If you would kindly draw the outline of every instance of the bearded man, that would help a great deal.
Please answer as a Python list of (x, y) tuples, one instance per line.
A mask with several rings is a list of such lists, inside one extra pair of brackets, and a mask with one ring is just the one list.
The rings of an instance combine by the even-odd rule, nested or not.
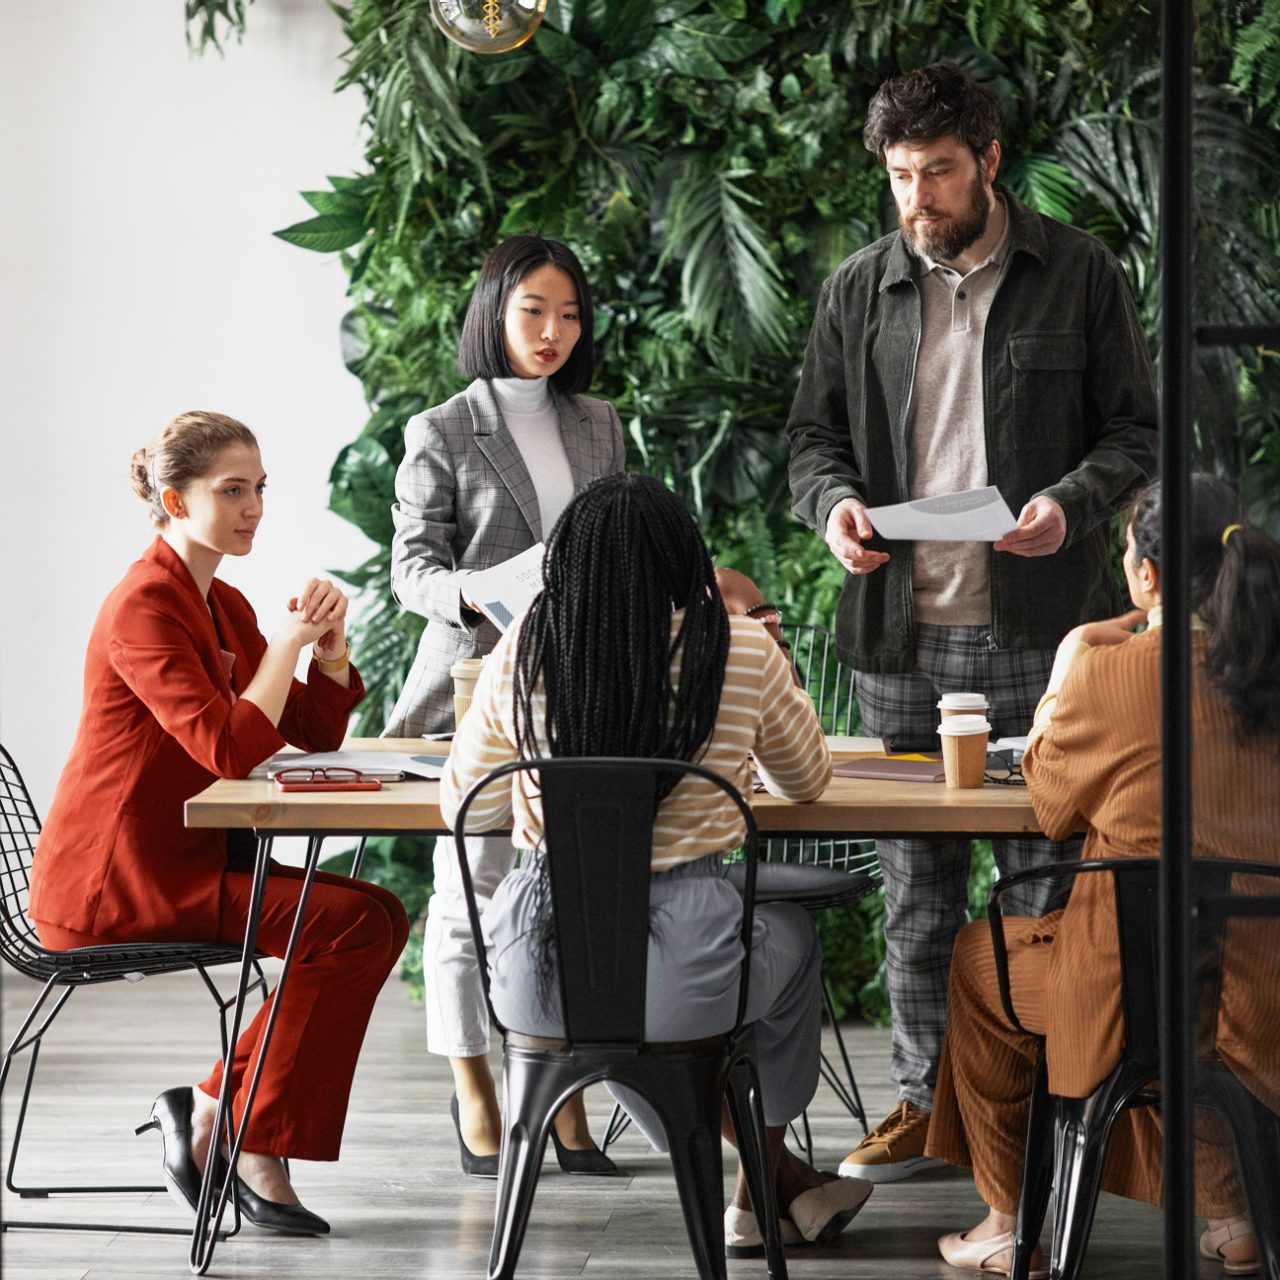
[[(887, 169), (900, 229), (848, 258), (823, 285), (788, 426), (793, 509), (847, 569), (835, 625), (839, 658), (854, 670), (865, 731), (891, 742), (927, 745), (936, 740), (937, 702), (943, 692), (982, 692), (995, 736), (1027, 734), (1060, 638), (1078, 623), (1116, 615), (1122, 603), (1108, 557), (1108, 520), (1155, 471), (1157, 406), (1150, 359), (1127, 282), (1116, 259), (1092, 236), (1032, 211), (995, 180), (1001, 160), (1001, 113), (996, 97), (949, 64), (935, 64), (884, 83), (870, 104), (863, 142)], [(966, 917), (969, 841), (894, 840), (877, 844), (886, 892), (886, 963), (892, 1014), (891, 1070), (900, 1103), (840, 1167), (841, 1174), (891, 1182), (937, 1162), (924, 1156), (925, 1139), (945, 1021), (948, 974), (954, 936)], [(876, 534), (866, 508), (995, 484), (1018, 517), (1017, 527), (992, 543), (887, 542)], [(1075, 854), (1074, 846), (1041, 840), (995, 841), (996, 860), (1005, 874)], [(1008, 905), (1019, 914), (1043, 914), (1052, 889)]]

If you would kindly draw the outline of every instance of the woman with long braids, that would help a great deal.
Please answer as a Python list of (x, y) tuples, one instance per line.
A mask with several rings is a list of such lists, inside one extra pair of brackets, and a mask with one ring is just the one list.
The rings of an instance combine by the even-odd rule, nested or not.
[[(1012, 997), (1025, 1034), (1010, 1026), (1002, 1009), (987, 924), (970, 924), (958, 936), (951, 971), (947, 1031), (927, 1145), (928, 1154), (973, 1167), (977, 1189), (990, 1210), (979, 1225), (938, 1241), (944, 1259), (966, 1269), (1008, 1273), (1038, 1035), (1044, 1035), (1051, 1093), (1086, 1098), (1116, 1065), (1121, 1047), (1120, 969), (1111, 878), (1087, 874), (1077, 879), (1066, 908), (1039, 919), (1005, 919)], [(1191, 524), (1193, 855), (1280, 862), (1280, 550), (1263, 532), (1244, 523), (1235, 494), (1218, 478), (1193, 475)], [(1140, 495), (1131, 511), (1124, 565), (1134, 612), (1075, 628), (1062, 641), (1022, 765), (1041, 828), (1055, 840), (1088, 823), (1083, 857), (1157, 856), (1161, 851), (1160, 714), (1161, 593), (1160, 490), (1158, 483)], [(1234, 926), (1225, 950), (1216, 1048), (1223, 1061), (1272, 1111), (1280, 1111), (1280, 989), (1275, 926), (1259, 921)], [(1206, 1128), (1197, 1144), (1197, 1200), (1208, 1221), (1199, 1249), (1235, 1276), (1258, 1270), (1257, 1250), (1233, 1167), (1229, 1142)], [(1163, 1187), (1158, 1113), (1131, 1108), (1116, 1121), (1103, 1186), (1118, 1194), (1159, 1204)]]
[[(544, 588), (520, 623), (503, 636), (480, 679), (471, 709), (459, 728), (441, 787), (442, 811), (450, 821), (469, 788), (491, 768), (510, 760), (565, 756), (665, 757), (696, 761), (749, 790), (748, 752), (770, 792), (797, 802), (817, 798), (830, 779), (830, 756), (818, 720), (782, 648), (758, 619), (727, 613), (711, 563), (690, 512), (654, 478), (635, 474), (601, 478), (570, 503), (552, 534), (544, 566)], [(730, 1029), (735, 1019), (740, 956), (741, 897), (724, 877), (723, 855), (742, 841), (742, 818), (726, 796), (701, 779), (685, 777), (661, 790), (653, 837), (645, 1038), (683, 1041)], [(817, 1081), (820, 1020), (819, 951), (813, 924), (800, 908), (774, 903), (756, 909), (748, 1018), (755, 1022), (768, 1137), (784, 1219), (784, 1242), (829, 1241), (845, 1227), (870, 1194), (871, 1183), (819, 1174), (783, 1148), (784, 1128), (810, 1101)], [(542, 819), (536, 787), (521, 773), (509, 790), (491, 787), (470, 810), (468, 828), (491, 830), (514, 814), (513, 842), (527, 852), (520, 867), (501, 883), (484, 915), (494, 1007), (503, 1021), (533, 1035), (562, 1036), (541, 857)], [(726, 1244), (733, 1254), (762, 1248), (741, 1170), (726, 1221)], [(655, 1115), (629, 1094), (623, 1102), (656, 1147), (664, 1143)]]
[[(574, 492), (601, 475), (623, 470), (624, 447), (618, 414), (608, 402), (584, 395), (595, 370), (591, 290), (576, 255), (560, 241), (519, 234), (493, 248), (481, 268), (463, 323), (457, 367), (472, 383), (455, 397), (409, 419), (395, 489), (392, 587), (400, 604), (428, 619), (410, 675), (384, 730), (391, 737), (443, 733), (454, 728), (451, 669), (455, 662), (488, 654), (500, 633), (474, 606), (468, 592), (467, 574), (505, 562), (545, 538)], [(489, 1025), (451, 837), (441, 837), (434, 847), (434, 886), (424, 936), (427, 1050), (449, 1057), (455, 1086), (452, 1108), (464, 1173), (496, 1178), (501, 1116), (488, 1062)], [(566, 1172), (613, 1175), (617, 1168), (591, 1141), (580, 1096), (565, 1104), (552, 1130), (557, 1156)], [(477, 838), (472, 876), (481, 906), (513, 865), (515, 852), (509, 838)]]

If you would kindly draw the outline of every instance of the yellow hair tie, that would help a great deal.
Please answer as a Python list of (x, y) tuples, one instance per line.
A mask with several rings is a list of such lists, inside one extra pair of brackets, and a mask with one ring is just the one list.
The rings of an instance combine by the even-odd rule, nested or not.
[(1227, 526), (1223, 531), (1221, 538), (1222, 546), (1225, 548), (1231, 535), (1242, 528), (1242, 524), (1234, 523)]

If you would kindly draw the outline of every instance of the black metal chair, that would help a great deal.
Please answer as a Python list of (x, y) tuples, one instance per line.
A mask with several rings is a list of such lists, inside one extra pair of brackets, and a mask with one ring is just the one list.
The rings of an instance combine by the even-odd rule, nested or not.
[[(1111, 874), (1114, 884), (1120, 952), (1123, 1046), (1120, 1061), (1089, 1098), (1078, 1099), (1049, 1094), (1043, 1040), (1030, 1104), (1024, 1170), (1018, 1210), (1011, 1280), (1027, 1280), (1052, 1191), (1055, 1202), (1050, 1269), (1051, 1280), (1075, 1280), (1081, 1271), (1102, 1178), (1108, 1139), (1117, 1116), (1129, 1106), (1159, 1106), (1159, 858), (1147, 857), (1064, 862), (1017, 873), (999, 880), (990, 891), (989, 919), (1004, 1015), (1016, 1029), (1023, 1030), (1014, 1011), (1000, 902), (1007, 889), (1028, 880), (1059, 875), (1065, 880), (1081, 874)], [(1196, 1080), (1197, 1103), (1217, 1110), (1226, 1118), (1234, 1138), (1265, 1276), (1280, 1280), (1280, 1207), (1275, 1204), (1275, 1188), (1280, 1182), (1280, 1122), (1215, 1056), (1212, 1049), (1226, 917), (1250, 913), (1246, 905), (1259, 899), (1231, 893), (1233, 876), (1264, 876), (1280, 882), (1280, 866), (1239, 860), (1196, 858), (1192, 867), (1194, 895), (1215, 908), (1204, 913), (1195, 940), (1201, 1051)], [(1280, 899), (1268, 899), (1272, 914), (1280, 908)]]
[[(755, 883), (755, 827), (749, 805), (729, 782), (701, 766), (678, 760), (562, 759), (514, 762), (495, 769), (469, 791), (454, 822), (460, 870), (491, 1018), (504, 1036), (504, 1101), (499, 1186), (489, 1270), (490, 1280), (509, 1280), (515, 1273), (550, 1126), (561, 1105), (581, 1088), (605, 1080), (628, 1086), (652, 1104), (665, 1128), (687, 1228), (701, 1277), (725, 1280), (723, 1176), (720, 1127), (722, 1101), (728, 1101), (764, 1242), (770, 1277), (785, 1280), (775, 1190), (770, 1174), (750, 1025), (742, 1025), (747, 1002)], [(742, 878), (744, 951), (736, 1019), (732, 1031), (689, 1043), (645, 1043), (644, 1036), (650, 866), (656, 778), (667, 772), (695, 775), (722, 789), (738, 806), (747, 830)], [(565, 1040), (533, 1039), (503, 1026), (492, 1007), (483, 936), (466, 857), (465, 822), (473, 801), (487, 785), (508, 785), (517, 772), (535, 772), (541, 797)]]
[[(54, 952), (41, 945), (27, 911), (30, 868), (41, 824), (21, 775), (9, 752), (0, 745), (0, 956), (19, 972), (44, 984), (32, 1007), (8, 1046), (0, 1066), (0, 1096), (17, 1055), (29, 1050), (30, 1055), (6, 1170), (5, 1186), (23, 1199), (46, 1199), (50, 1196), (164, 1192), (164, 1184), (132, 1185), (28, 1185), (17, 1182), (16, 1167), (43, 1038), (77, 988), (124, 980), (132, 983), (149, 976), (193, 970), (198, 972), (220, 1011), (223, 1054), (227, 1044), (226, 1015), (232, 1001), (222, 997), (207, 972), (213, 966), (241, 961), (239, 948), (201, 944), (111, 944)], [(84, 1230), (160, 1234), (190, 1235), (190, 1229), (115, 1223), (18, 1220), (5, 1216), (0, 1229)], [(265, 996), (267, 983), (256, 961), (257, 987)], [(59, 993), (51, 1009), (42, 1012), (53, 993)], [(227, 1235), (239, 1228), (238, 1212)]]

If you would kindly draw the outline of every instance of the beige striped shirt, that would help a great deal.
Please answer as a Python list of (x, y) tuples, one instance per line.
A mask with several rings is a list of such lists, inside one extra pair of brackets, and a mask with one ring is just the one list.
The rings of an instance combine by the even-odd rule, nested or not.
[[(752, 790), (748, 754), (752, 754), (762, 781), (770, 793), (798, 803), (818, 798), (831, 777), (830, 751), (808, 695), (794, 684), (786, 657), (758, 621), (731, 615), (729, 653), (718, 715), (705, 752), (697, 762), (728, 779), (745, 795)], [(485, 664), (470, 708), (456, 734), (441, 785), (440, 802), (445, 821), (452, 824), (465, 793), (492, 768), (517, 759), (513, 714), (513, 675), (518, 626), (508, 630)], [(738, 846), (744, 835), (743, 821), (729, 798), (705, 780), (686, 776), (661, 804), (654, 827), (652, 868), (656, 871)], [(496, 783), (474, 803), (468, 814), (467, 831), (494, 830), (513, 818), (513, 842), (520, 848), (540, 848), (543, 832), (539, 795), (531, 775), (518, 773), (509, 787)], [(681, 659), (678, 652), (671, 665), (672, 686), (678, 687)], [(541, 723), (544, 701), (540, 692), (535, 698), (535, 715)], [(683, 615), (673, 614), (672, 639)]]

